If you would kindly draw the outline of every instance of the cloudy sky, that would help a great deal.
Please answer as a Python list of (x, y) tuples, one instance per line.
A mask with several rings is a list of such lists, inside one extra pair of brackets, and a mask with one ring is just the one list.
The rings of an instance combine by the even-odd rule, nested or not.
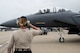
[(62, 8), (68, 9), (74, 11), (74, 12), (78, 12), (80, 9), (80, 0), (0, 0), (0, 23), (13, 19), (19, 17), (23, 15), (27, 15), (32, 14), (36, 12), (40, 9), (46, 9), (47, 8), (52, 9), (53, 7)]

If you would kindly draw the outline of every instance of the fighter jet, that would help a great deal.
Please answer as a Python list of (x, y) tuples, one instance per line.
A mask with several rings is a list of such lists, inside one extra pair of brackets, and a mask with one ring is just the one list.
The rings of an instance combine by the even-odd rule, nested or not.
[[(66, 27), (67, 29), (68, 30), (69, 30), (68, 34), (78, 34), (79, 36), (80, 32), (80, 13), (76, 13), (71, 11), (60, 10), (57, 12), (50, 12), (50, 11), (48, 8), (46, 11), (42, 12), (41, 10), (37, 13), (26, 16), (29, 21), (30, 19), (30, 22), (34, 25), (38, 27), (59, 27), (63, 28)], [(13, 20), (8, 21), (1, 24), (1, 26), (12, 27), (18, 28), (16, 27), (18, 27), (17, 24), (17, 19), (13, 19)], [(64, 42), (64, 38), (61, 36), (59, 39), (60, 42)]]

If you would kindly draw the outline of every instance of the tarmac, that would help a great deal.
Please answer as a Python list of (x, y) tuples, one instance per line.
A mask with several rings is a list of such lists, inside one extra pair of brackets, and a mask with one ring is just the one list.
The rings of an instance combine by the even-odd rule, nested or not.
[[(64, 30), (64, 34), (62, 34), (65, 39), (65, 42), (64, 43), (60, 43), (59, 40), (60, 37), (59, 32), (50, 32), (46, 35), (38, 35), (33, 38), (32, 44), (32, 48), (31, 48), (33, 53), (80, 53), (80, 36), (74, 34), (70, 35), (66, 33), (69, 31)], [(7, 53), (7, 47), (8, 41), (12, 33), (12, 31), (8, 31), (4, 32), (0, 32), (0, 53)]]

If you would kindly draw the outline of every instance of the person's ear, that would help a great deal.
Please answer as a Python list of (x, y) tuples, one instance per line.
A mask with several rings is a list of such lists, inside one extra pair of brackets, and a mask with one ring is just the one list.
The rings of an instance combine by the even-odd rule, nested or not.
[(17, 18), (16, 23), (18, 27), (19, 24), (19, 20)]
[(19, 17), (16, 21), (16, 25), (19, 26), (19, 19), (20, 19)]

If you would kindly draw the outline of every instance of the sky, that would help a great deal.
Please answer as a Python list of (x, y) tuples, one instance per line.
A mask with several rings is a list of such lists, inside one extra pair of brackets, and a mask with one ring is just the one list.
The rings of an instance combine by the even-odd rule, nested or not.
[(27, 15), (36, 13), (37, 12), (39, 11), (37, 10), (44, 9), (48, 9), (46, 8), (53, 9), (53, 7), (56, 7), (57, 9), (61, 8), (68, 9), (74, 12), (76, 12), (80, 11), (80, 0), (0, 0), (0, 23), (2, 23), (12, 19), (18, 18), (18, 17)]

